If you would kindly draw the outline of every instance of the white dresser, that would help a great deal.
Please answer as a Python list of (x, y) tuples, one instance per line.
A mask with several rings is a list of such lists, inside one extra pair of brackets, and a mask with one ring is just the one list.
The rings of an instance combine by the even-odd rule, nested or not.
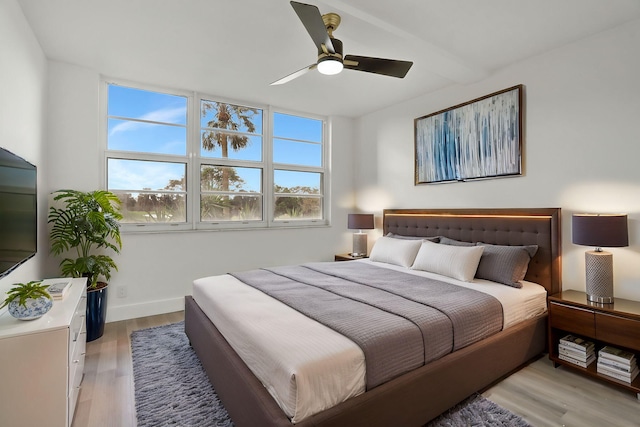
[(0, 316), (0, 426), (36, 426), (67, 427), (71, 425), (83, 375), (86, 343), (86, 278), (72, 279), (71, 287), (63, 300), (56, 300), (48, 313), (36, 320), (24, 321), (14, 319), (4, 308)]

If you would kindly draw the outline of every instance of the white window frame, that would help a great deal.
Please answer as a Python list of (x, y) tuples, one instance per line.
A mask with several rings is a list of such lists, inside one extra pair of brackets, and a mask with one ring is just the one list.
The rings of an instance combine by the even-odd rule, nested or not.
[[(195, 94), (197, 116), (199, 120), (193, 120), (195, 134), (193, 152), (194, 160), (194, 170), (193, 183), (198, 185), (197, 193), (197, 197), (193, 197), (194, 207), (194, 228), (202, 230), (237, 229), (242, 228), (264, 228), (268, 226), (267, 216), (268, 212), (265, 208), (265, 202), (267, 198), (267, 194), (265, 180), (267, 159), (266, 158), (266, 140), (269, 139), (267, 120), (266, 116), (270, 113), (268, 106), (243, 102), (222, 97), (199, 93)], [(262, 220), (234, 221), (221, 221), (217, 222), (205, 221), (200, 221), (200, 203), (201, 199), (200, 182), (200, 169), (202, 164), (214, 163), (221, 166), (262, 168), (263, 172), (262, 183)], [(213, 102), (217, 102), (231, 104), (249, 108), (254, 108), (262, 110), (263, 123), (262, 124), (263, 131), (262, 136), (262, 154), (260, 162), (252, 161), (207, 157), (201, 157), (200, 154), (200, 108), (202, 100)]]
[[(270, 188), (269, 227), (330, 225), (329, 215), (330, 211), (330, 169), (329, 130), (328, 120), (323, 116), (300, 113), (271, 106), (269, 114), (269, 149), (268, 153), (271, 157), (269, 163), (270, 169), (269, 173), (270, 181)], [(273, 119), (275, 113), (283, 114), (322, 121), (322, 163), (320, 167), (273, 163)], [(322, 207), (323, 217), (319, 219), (304, 219), (278, 220), (274, 218), (275, 200), (274, 184), (273, 179), (275, 169), (305, 172), (314, 172), (322, 174), (320, 199), (322, 200)]]
[[(329, 226), (331, 207), (331, 179), (330, 120), (325, 116), (315, 115), (201, 93), (177, 90), (118, 79), (103, 77), (100, 82), (100, 172), (102, 188), (108, 189), (107, 164), (109, 158), (140, 160), (154, 160), (186, 163), (186, 223), (142, 223), (138, 224), (122, 223), (122, 232), (153, 232), (223, 230), (300, 228)], [(112, 150), (108, 150), (108, 88), (110, 84), (173, 95), (187, 97), (187, 155), (182, 156)], [(226, 103), (263, 110), (263, 125), (262, 162), (206, 157), (200, 156), (200, 106), (202, 100)], [(202, 164), (214, 164), (222, 166), (262, 168), (262, 220), (232, 221), (222, 221), (218, 222), (200, 221), (200, 172)], [(279, 113), (322, 121), (322, 166), (314, 167), (273, 163), (273, 113)], [(306, 172), (318, 172), (322, 174), (321, 191), (323, 219), (302, 219), (278, 220), (274, 219), (275, 198), (273, 176), (275, 169), (281, 169)]]

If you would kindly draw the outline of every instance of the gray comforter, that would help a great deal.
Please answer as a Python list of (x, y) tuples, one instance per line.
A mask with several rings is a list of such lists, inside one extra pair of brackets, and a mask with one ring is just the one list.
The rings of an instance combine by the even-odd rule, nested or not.
[(335, 263), (317, 263), (255, 270), (231, 274), (241, 281), (269, 295), (351, 339), (363, 350), (366, 362), (367, 389), (373, 388), (402, 374), (500, 331), (503, 324), (502, 307), (497, 299), (481, 292), (430, 279), (362, 263), (339, 262)]

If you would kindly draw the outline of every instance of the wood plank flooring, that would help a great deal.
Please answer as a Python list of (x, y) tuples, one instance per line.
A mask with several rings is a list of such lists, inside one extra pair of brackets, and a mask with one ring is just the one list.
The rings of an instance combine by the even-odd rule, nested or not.
[(135, 427), (136, 423), (130, 335), (132, 331), (178, 322), (184, 319), (184, 312), (178, 312), (117, 322), (106, 323), (104, 336), (87, 344), (85, 363), (85, 373), (76, 409), (72, 427)]
[(534, 426), (617, 427), (640, 427), (640, 402), (634, 394), (583, 376), (567, 368), (562, 367), (555, 369), (546, 355), (482, 393), (484, 397), (521, 416)]
[[(636, 395), (579, 375), (565, 368), (554, 369), (551, 363), (545, 356), (485, 391), (483, 396), (521, 416), (536, 427), (558, 426), (577, 427), (640, 427), (640, 400), (636, 399)], [(87, 344), (85, 374), (72, 427), (136, 427), (130, 336), (132, 331), (181, 321), (184, 317), (183, 311), (161, 315), (110, 323), (106, 324), (104, 337)]]

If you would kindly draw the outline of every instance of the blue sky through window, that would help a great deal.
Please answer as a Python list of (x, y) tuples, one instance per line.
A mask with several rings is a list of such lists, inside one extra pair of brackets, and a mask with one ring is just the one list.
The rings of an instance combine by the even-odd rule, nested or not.
[[(187, 136), (187, 97), (154, 92), (117, 85), (108, 85), (108, 150), (186, 156), (188, 151)], [(274, 113), (273, 161), (278, 164), (277, 169), (287, 169), (281, 165), (322, 166), (322, 121), (280, 113)], [(173, 180), (184, 179), (185, 163), (109, 159), (108, 168), (108, 187), (113, 190), (124, 189), (163, 189)], [(260, 135), (263, 129), (262, 110), (255, 116), (255, 131), (249, 137), (248, 147), (237, 151), (229, 150), (228, 159), (252, 161), (262, 161), (263, 140)], [(278, 185), (290, 187), (305, 186), (320, 189), (319, 173), (278, 173), (275, 180)], [(246, 188), (257, 189), (260, 185), (260, 179), (251, 174), (245, 174)], [(200, 148), (202, 158), (214, 159), (222, 157), (220, 148), (208, 151)], [(212, 117), (202, 117), (198, 109), (200, 125), (205, 127)], [(246, 128), (237, 131), (247, 132)]]

